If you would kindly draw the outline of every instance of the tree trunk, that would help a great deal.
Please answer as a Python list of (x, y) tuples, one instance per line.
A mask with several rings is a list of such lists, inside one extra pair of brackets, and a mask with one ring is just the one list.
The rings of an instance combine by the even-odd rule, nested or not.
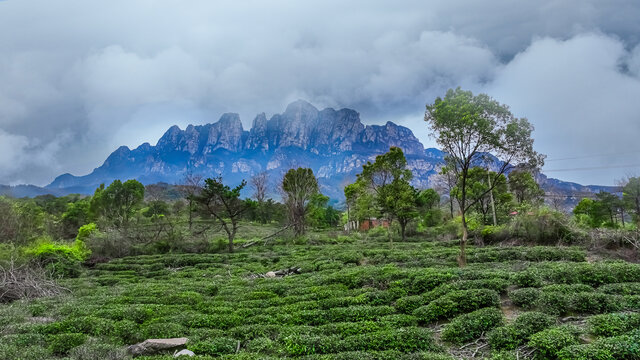
[(491, 177), (488, 170), (487, 169), (488, 179), (488, 184), (490, 189), (491, 189), (489, 193), (490, 195), (491, 206), (493, 218), (493, 225), (496, 226), (497, 226), (497, 219), (495, 205), (494, 201), (493, 190), (491, 187)]
[(463, 229), (463, 235), (460, 241), (460, 253), (458, 259), (458, 263), (460, 267), (464, 267), (467, 265), (466, 250), (466, 244), (468, 237), (468, 229), (465, 214), (464, 206), (461, 206), (462, 225)]
[(625, 228), (624, 209), (624, 207), (620, 207), (621, 217), (621, 221), (623, 229)]
[(189, 221), (188, 219), (189, 225), (189, 230), (191, 233), (192, 229), (192, 223), (193, 205), (193, 200), (189, 199), (188, 209), (189, 215)]
[(401, 228), (401, 238), (404, 243), (405, 240), (406, 223), (406, 221), (399, 221)]
[(228, 249), (229, 247), (229, 252), (232, 253), (234, 252), (234, 246), (233, 241), (235, 237), (235, 235), (237, 231), (237, 224), (233, 223), (232, 225), (233, 229), (232, 230), (228, 235), (229, 242)]
[(450, 209), (451, 219), (455, 218), (454, 217), (453, 203), (453, 199), (451, 195), (449, 197)]

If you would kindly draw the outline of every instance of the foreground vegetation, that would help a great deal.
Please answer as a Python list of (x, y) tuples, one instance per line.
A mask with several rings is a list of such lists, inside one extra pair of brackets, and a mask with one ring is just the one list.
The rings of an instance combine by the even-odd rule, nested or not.
[[(229, 253), (144, 255), (117, 259), (83, 271), (78, 278), (60, 280), (68, 292), (60, 296), (5, 304), (0, 307), (0, 359), (72, 358), (77, 359), (119, 359), (126, 356), (123, 347), (150, 338), (188, 337), (188, 347), (202, 358), (223, 356), (232, 359), (300, 358), (311, 359), (445, 359), (465, 357), (593, 359), (639, 359), (640, 265), (617, 261), (585, 262), (587, 253), (579, 247), (469, 247), (467, 268), (457, 267), (458, 242), (409, 237), (409, 241), (388, 245), (386, 231), (378, 229), (367, 234), (339, 235), (321, 231), (299, 239), (279, 239)], [(301, 273), (279, 278), (263, 278), (266, 272), (293, 267), (301, 267)]]

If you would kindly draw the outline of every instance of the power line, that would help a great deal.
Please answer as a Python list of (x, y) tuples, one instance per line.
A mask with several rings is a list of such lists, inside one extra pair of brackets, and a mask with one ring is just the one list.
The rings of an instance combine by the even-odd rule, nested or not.
[(623, 152), (611, 153), (607, 153), (597, 154), (578, 156), (572, 157), (545, 159), (545, 162), (559, 161), (568, 160), (584, 159), (588, 158), (592, 158), (610, 156), (622, 155), (633, 154), (640, 154), (640, 150), (636, 151)]
[(620, 165), (600, 166), (589, 167), (577, 168), (553, 169), (547, 170), (543, 170), (543, 173), (552, 172), (575, 171), (595, 170), (602, 169), (625, 168), (634, 167), (640, 167), (640, 162), (635, 164)]

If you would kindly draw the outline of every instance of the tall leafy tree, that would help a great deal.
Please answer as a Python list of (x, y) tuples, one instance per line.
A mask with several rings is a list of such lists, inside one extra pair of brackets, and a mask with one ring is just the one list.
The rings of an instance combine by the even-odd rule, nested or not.
[(246, 181), (243, 181), (233, 189), (223, 183), (222, 177), (206, 179), (204, 185), (199, 194), (193, 196), (193, 200), (199, 206), (201, 213), (213, 218), (221, 227), (226, 233), (228, 237), (228, 247), (230, 253), (234, 251), (234, 239), (240, 225), (240, 221), (243, 213), (248, 209), (246, 202), (240, 199), (240, 193), (246, 185)]
[[(495, 222), (496, 224), (505, 217), (513, 200), (512, 195), (508, 193), (506, 177), (504, 175), (496, 177), (494, 172), (485, 169), (481, 167), (472, 167), (469, 172), (469, 176), (466, 182), (466, 192), (468, 201), (475, 204), (471, 207), (477, 213), (481, 215), (483, 224), (488, 225), (494, 214), (496, 215)], [(461, 189), (456, 185), (451, 191), (451, 195), (460, 201)], [(495, 184), (488, 181), (494, 177)], [(494, 189), (489, 191), (490, 187)]]
[(625, 206), (634, 216), (634, 217), (640, 229), (640, 177), (630, 177), (623, 188), (623, 201)]
[(282, 189), (284, 193), (284, 202), (287, 207), (289, 216), (289, 222), (294, 228), (296, 236), (304, 235), (306, 228), (306, 218), (310, 208), (310, 203), (314, 196), (319, 193), (319, 189), (317, 180), (312, 170), (308, 168), (298, 168), (296, 169), (290, 169), (283, 178), (282, 183)]
[(474, 95), (470, 92), (457, 88), (448, 90), (444, 98), (438, 97), (434, 103), (426, 106), (425, 120), (437, 142), (445, 153), (448, 167), (456, 176), (460, 193), (457, 199), (461, 211), (463, 236), (460, 242), (460, 254), (458, 260), (460, 266), (466, 266), (466, 245), (468, 237), (467, 213), (476, 201), (468, 198), (466, 185), (471, 168), (487, 153), (493, 154), (499, 160), (491, 167), (497, 170), (487, 192), (492, 191), (498, 182), (498, 177), (502, 175), (515, 164), (525, 164), (532, 168), (542, 165), (543, 157), (533, 150), (532, 125), (524, 118), (516, 118), (506, 105), (501, 104), (485, 94)]
[[(369, 162), (363, 166), (363, 173), (357, 175), (358, 180), (364, 187), (369, 189), (373, 194), (377, 207), (381, 214), (388, 220), (390, 225), (396, 218), (400, 226), (402, 239), (405, 240), (407, 224), (413, 219), (418, 216), (416, 199), (417, 195), (416, 189), (409, 184), (412, 177), (411, 171), (406, 167), (407, 163), (406, 159), (401, 149), (397, 147), (391, 147), (389, 151), (385, 154), (377, 156), (374, 163)], [(391, 234), (388, 238), (392, 241)]]
[(145, 188), (139, 181), (131, 179), (123, 183), (119, 180), (113, 181), (106, 189), (103, 184), (96, 190), (90, 204), (90, 209), (92, 213), (103, 216), (117, 227), (127, 228), (133, 215), (144, 199), (144, 194)]
[(509, 190), (513, 193), (518, 204), (522, 204), (523, 202), (527, 202), (531, 204), (539, 204), (544, 196), (544, 192), (531, 174), (531, 173), (524, 170), (514, 170), (509, 174), (508, 181)]
[(423, 223), (427, 226), (434, 226), (438, 224), (441, 220), (442, 216), (439, 205), (440, 205), (440, 196), (436, 190), (432, 189), (421, 190), (417, 195), (416, 200), (419, 210), (419, 212), (423, 219)]

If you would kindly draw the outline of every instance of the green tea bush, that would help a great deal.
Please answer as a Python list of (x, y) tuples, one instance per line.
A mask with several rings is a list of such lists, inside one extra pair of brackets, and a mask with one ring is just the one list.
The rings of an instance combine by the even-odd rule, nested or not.
[(65, 355), (72, 349), (83, 344), (87, 340), (87, 335), (79, 333), (63, 333), (65, 334), (52, 335), (49, 339), (49, 349), (53, 354), (60, 355)]
[(560, 292), (566, 294), (571, 294), (579, 292), (593, 292), (594, 288), (588, 285), (582, 284), (551, 284), (553, 285), (548, 285), (541, 288), (542, 291), (549, 292)]
[(216, 356), (227, 354), (232, 354), (236, 352), (237, 344), (238, 343), (235, 339), (229, 338), (220, 337), (203, 341), (199, 341), (192, 343), (187, 343), (187, 348), (197, 354)]
[(630, 282), (628, 283), (616, 283), (603, 285), (598, 288), (597, 291), (609, 294), (628, 295), (640, 295), (640, 282)]
[(439, 285), (446, 283), (451, 281), (458, 277), (452, 273), (444, 272), (441, 270), (429, 270), (413, 279), (411, 287), (411, 294), (421, 294), (425, 292), (433, 289)]
[(607, 336), (605, 337), (621, 335), (627, 332), (640, 327), (640, 313), (613, 313), (609, 314), (604, 314), (591, 316), (586, 320), (591, 333), (597, 336)]
[(557, 315), (561, 315), (566, 314), (569, 310), (569, 305), (570, 295), (565, 294), (558, 292), (542, 292), (539, 297), (536, 303), (537, 307), (542, 311), (549, 314)]
[(408, 296), (400, 298), (395, 302), (395, 308), (400, 312), (407, 314), (411, 314), (414, 310), (428, 302), (420, 295), (414, 295), (412, 296)]
[(533, 334), (541, 331), (554, 325), (556, 321), (554, 317), (540, 312), (528, 312), (522, 314), (511, 324), (497, 328), (488, 333), (488, 340), (493, 349), (502, 349), (511, 350), (525, 343)]
[(558, 357), (558, 353), (564, 348), (573, 345), (579, 345), (578, 336), (574, 330), (567, 327), (555, 327), (557, 328), (552, 328), (541, 331), (532, 335), (530, 340), (527, 345), (537, 350), (539, 357), (546, 359), (554, 359)]
[(450, 318), (462, 313), (467, 313), (485, 307), (496, 307), (500, 305), (499, 295), (496, 291), (485, 289), (474, 289), (470, 290), (461, 290), (451, 292), (429, 303), (428, 305), (417, 308), (412, 314), (418, 318), (419, 323), (427, 324), (437, 320)]
[(503, 324), (504, 321), (502, 312), (499, 309), (491, 307), (478, 310), (457, 317), (447, 324), (442, 332), (442, 339), (456, 344), (464, 343), (479, 337), (483, 333)]
[(413, 352), (421, 350), (434, 350), (438, 349), (433, 339), (431, 331), (421, 328), (414, 327), (412, 328), (404, 328), (365, 334), (361, 334), (345, 338), (341, 343), (339, 347), (341, 351), (368, 351), (397, 350), (403, 352)]
[(615, 360), (611, 352), (606, 349), (591, 345), (592, 344), (582, 344), (578, 345), (574, 345), (568, 346), (560, 350), (557, 354), (557, 358), (560, 360)]
[(386, 315), (389, 315), (395, 313), (395, 309), (390, 306), (353, 306), (345, 308), (338, 308), (330, 309), (327, 314), (329, 321), (334, 322), (342, 322), (349, 321), (353, 322), (369, 320), (374, 320)]
[(146, 338), (171, 338), (184, 337), (187, 332), (187, 329), (181, 325), (176, 323), (166, 322), (158, 322), (150, 324), (143, 327), (143, 333)]
[(556, 324), (556, 319), (552, 316), (539, 312), (528, 312), (522, 314), (516, 318), (512, 324), (517, 333), (519, 338), (524, 339), (528, 339), (532, 335)]
[(623, 335), (605, 338), (597, 340), (590, 344), (569, 346), (565, 348), (558, 353), (558, 359), (567, 360), (597, 360), (604, 359), (608, 360), (619, 359), (640, 359), (640, 330), (636, 330), (627, 334)]
[(509, 292), (509, 297), (514, 305), (522, 307), (526, 309), (533, 308), (537, 302), (541, 294), (541, 290), (536, 288), (520, 288)]
[(493, 349), (504, 349), (508, 350), (515, 349), (522, 341), (515, 327), (511, 325), (508, 325), (495, 328), (487, 335), (489, 343)]
[(403, 314), (392, 314), (390, 315), (383, 316), (378, 320), (384, 324), (388, 324), (395, 328), (402, 327), (410, 327), (417, 326), (418, 322), (417, 318), (411, 315)]
[(577, 293), (570, 295), (569, 305), (572, 311), (580, 313), (584, 313), (597, 314), (621, 310), (623, 305), (619, 296), (605, 294), (594, 292), (583, 292), (581, 293)]

